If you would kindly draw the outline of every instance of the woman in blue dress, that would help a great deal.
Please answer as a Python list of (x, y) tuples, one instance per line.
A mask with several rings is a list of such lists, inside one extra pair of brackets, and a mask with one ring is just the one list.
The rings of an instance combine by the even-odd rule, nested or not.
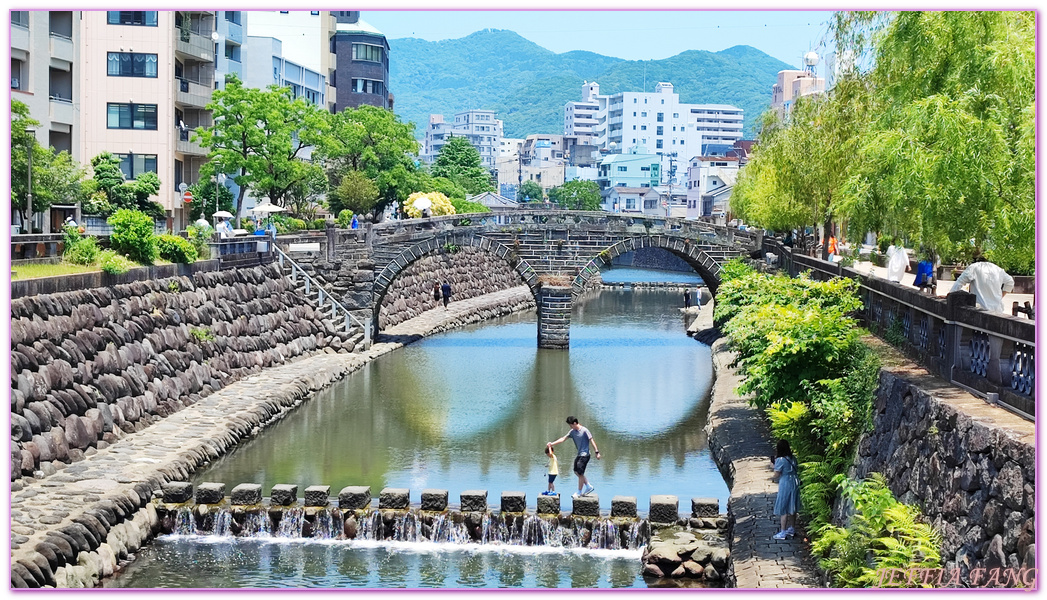
[(782, 540), (795, 535), (796, 516), (800, 508), (798, 469), (798, 463), (791, 450), (789, 443), (785, 440), (780, 440), (777, 445), (774, 463), (774, 473), (773, 480), (778, 482), (779, 488), (774, 507), (774, 514), (781, 516), (781, 531), (772, 537), (777, 540)]

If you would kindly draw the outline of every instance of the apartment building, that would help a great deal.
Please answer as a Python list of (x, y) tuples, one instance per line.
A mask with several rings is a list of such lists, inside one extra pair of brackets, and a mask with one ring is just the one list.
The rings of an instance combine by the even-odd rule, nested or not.
[(676, 157), (697, 156), (703, 143), (731, 143), (742, 138), (744, 111), (736, 106), (721, 104), (690, 104), (681, 102), (671, 83), (658, 82), (653, 92), (622, 92), (611, 95), (599, 95), (599, 85), (592, 83), (583, 84), (583, 103), (568, 103), (565, 107), (565, 130), (588, 132), (599, 149), (613, 151), (642, 145), (662, 157), (662, 174), (675, 179), (674, 184), (683, 185), (687, 180), (672, 174), (672, 164)]
[[(40, 123), (35, 134), (39, 143), (59, 151), (68, 151), (75, 160), (81, 160), (80, 136), (81, 106), (79, 101), (80, 89), (80, 38), (81, 32), (80, 11), (11, 11), (11, 98), (27, 104), (32, 118)], [(46, 213), (34, 215), (29, 230), (37, 229), (45, 233), (58, 230), (67, 215), (75, 215), (76, 206), (59, 201)]]
[(282, 43), (282, 55), (286, 60), (323, 75), (326, 83), (324, 94), (326, 106), (331, 112), (336, 112), (336, 99), (335, 80), (338, 61), (336, 50), (336, 15), (351, 11), (282, 11), (261, 10), (243, 12), (247, 20), (245, 32), (248, 37), (269, 37), (279, 39)]
[(389, 90), (390, 48), (384, 34), (360, 18), (360, 11), (335, 11), (336, 33), (332, 41), (332, 50), (337, 56), (337, 64), (332, 83), (336, 89), (335, 112), (368, 104), (393, 111), (394, 97)]
[(825, 89), (825, 80), (816, 76), (813, 72), (805, 70), (783, 70), (778, 72), (777, 81), (772, 87), (772, 98), (771, 107), (777, 111), (782, 116), (787, 116), (790, 112), (793, 104), (797, 98), (809, 95), (824, 93)]
[(725, 215), (728, 211), (731, 191), (737, 179), (740, 166), (740, 158), (736, 152), (727, 151), (708, 145), (705, 149), (706, 154), (693, 157), (688, 161), (687, 205), (686, 218), (690, 219), (707, 218)]
[(156, 172), (162, 184), (157, 200), (167, 211), (169, 228), (179, 230), (188, 224), (179, 188), (181, 182), (192, 183), (198, 179), (200, 166), (206, 162), (207, 150), (191, 140), (191, 131), (197, 127), (211, 125), (211, 114), (205, 107), (210, 102), (215, 85), (215, 11), (82, 11), (80, 83), (82, 136), (80, 156), (85, 163), (101, 152), (108, 151), (121, 158), (123, 174), (130, 180), (147, 171)]
[(503, 122), (495, 118), (496, 112), (489, 110), (471, 110), (455, 114), (453, 122), (445, 122), (443, 115), (430, 115), (429, 123), (425, 133), (421, 158), (425, 163), (434, 163), (443, 147), (451, 137), (459, 136), (464, 137), (476, 148), (480, 155), (482, 165), (491, 170), (496, 170), (498, 159), (502, 152)]
[(615, 188), (628, 188), (632, 189), (647, 188), (652, 188), (658, 185), (661, 180), (661, 157), (656, 154), (650, 154), (644, 147), (632, 147), (626, 153), (614, 154), (608, 154), (603, 157), (597, 168), (597, 175), (596, 182), (600, 187), (605, 201), (604, 210), (613, 210), (613, 202), (608, 203), (609, 195)]
[(245, 53), (245, 33), (248, 11), (217, 11), (215, 45), (215, 89), (224, 89), (226, 76), (230, 74), (236, 75), (241, 81), (245, 80), (244, 62), (246, 58)]
[(298, 64), (284, 57), (283, 52), (284, 45), (281, 40), (273, 37), (247, 36), (247, 50), (246, 54), (244, 84), (248, 87), (264, 89), (271, 85), (290, 88), (292, 98), (303, 98), (309, 103), (323, 107), (327, 107), (326, 96), (326, 78), (322, 73)]

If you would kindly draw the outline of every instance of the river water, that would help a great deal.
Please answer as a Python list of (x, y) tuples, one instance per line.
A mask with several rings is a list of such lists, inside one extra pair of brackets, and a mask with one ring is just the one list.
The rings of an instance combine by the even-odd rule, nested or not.
[[(525, 491), (532, 511), (536, 495), (546, 488), (544, 445), (569, 431), (564, 418), (573, 414), (592, 432), (603, 459), (590, 461), (587, 473), (606, 512), (614, 495), (636, 496), (641, 514), (646, 512), (651, 494), (678, 495), (682, 512), (689, 512), (691, 497), (717, 497), (724, 508), (729, 492), (710, 456), (704, 431), (711, 380), (710, 349), (688, 338), (677, 292), (604, 290), (575, 303), (569, 352), (537, 349), (535, 314), (518, 314), (429, 338), (381, 357), (317, 396), (256, 438), (198, 473), (193, 482), (225, 482), (228, 490), (242, 482), (262, 483), (264, 494), (277, 483), (299, 484), (299, 498), (307, 485), (330, 485), (333, 497), (346, 485), (370, 485), (374, 496), (384, 487), (410, 488), (412, 502), (418, 502), (423, 488), (448, 489), (452, 505), (464, 490), (487, 489), (491, 505), (497, 506), (502, 491)], [(571, 550), (536, 547), (494, 547), (372, 542), (217, 539), (163, 536), (141, 551), (133, 565), (109, 585), (124, 587), (643, 587), (638, 551)], [(556, 448), (561, 470), (556, 485), (566, 511), (577, 485), (570, 466), (576, 451), (569, 440)]]

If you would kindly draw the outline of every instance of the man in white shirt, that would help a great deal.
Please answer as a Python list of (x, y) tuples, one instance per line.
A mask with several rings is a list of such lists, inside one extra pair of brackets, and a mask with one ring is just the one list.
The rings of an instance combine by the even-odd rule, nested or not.
[(1015, 280), (1001, 268), (981, 257), (977, 257), (974, 262), (959, 276), (949, 293), (960, 291), (964, 285), (970, 284), (970, 292), (976, 296), (977, 305), (988, 311), (1000, 313), (1006, 313), (1003, 302), (1003, 295), (1013, 290)]

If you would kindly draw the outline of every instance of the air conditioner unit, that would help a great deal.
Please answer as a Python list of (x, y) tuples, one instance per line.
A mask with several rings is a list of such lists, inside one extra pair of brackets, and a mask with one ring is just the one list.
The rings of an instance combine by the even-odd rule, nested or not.
[(11, 89), (20, 89), (20, 83), (19, 78), (12, 77), (11, 80)]

